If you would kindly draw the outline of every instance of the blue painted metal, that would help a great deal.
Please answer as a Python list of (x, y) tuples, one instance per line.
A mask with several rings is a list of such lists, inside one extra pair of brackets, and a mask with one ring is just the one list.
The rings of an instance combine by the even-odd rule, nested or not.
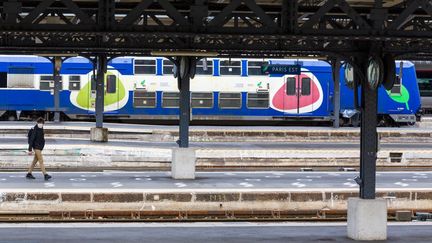
[(247, 69), (248, 67), (247, 60), (241, 60), (241, 76), (243, 77), (247, 77), (248, 75), (248, 69)]
[(220, 67), (220, 61), (219, 59), (215, 59), (214, 61), (213, 59), (213, 76), (220, 76), (220, 70), (219, 65)]
[(156, 61), (156, 75), (158, 76), (162, 76), (163, 74), (163, 59), (161, 58), (157, 58)]

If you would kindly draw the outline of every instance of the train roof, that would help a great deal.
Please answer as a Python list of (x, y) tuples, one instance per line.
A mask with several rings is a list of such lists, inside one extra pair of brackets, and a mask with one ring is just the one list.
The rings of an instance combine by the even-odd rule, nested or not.
[(431, 72), (432, 70), (432, 61), (415, 61), (413, 62), (415, 66), (417, 71), (424, 71)]
[[(44, 57), (38, 56), (16, 55), (0, 55), (0, 63), (50, 63), (51, 61)], [(81, 57), (71, 57), (66, 60), (65, 63), (90, 63), (90, 62), (87, 58)], [(110, 63), (132, 63), (132, 58), (123, 57), (119, 57), (111, 60)]]
[[(245, 58), (244, 60), (253, 61), (268, 61), (272, 64), (284, 64), (288, 65), (299, 64), (302, 66), (315, 67), (328, 67), (331, 65), (327, 62), (322, 60), (316, 59), (260, 59), (256, 58), (250, 59)], [(19, 55), (0, 55), (0, 63), (50, 63), (50, 60), (44, 57), (39, 56)], [(153, 59), (158, 57), (119, 57), (111, 60), (110, 63), (123, 64), (132, 64), (134, 59)], [(67, 63), (90, 63), (89, 59), (82, 57), (71, 57), (64, 62)], [(414, 63), (410, 61), (402, 61), (404, 67), (410, 67), (414, 66)], [(427, 66), (430, 71), (432, 65), (430, 61), (429, 63), (423, 63), (419, 65), (416, 62), (416, 65), (423, 67)], [(228, 58), (219, 58), (208, 58), (210, 59), (229, 60)], [(235, 58), (230, 60), (242, 60), (242, 59)], [(398, 63), (401, 61), (396, 61), (399, 67)]]

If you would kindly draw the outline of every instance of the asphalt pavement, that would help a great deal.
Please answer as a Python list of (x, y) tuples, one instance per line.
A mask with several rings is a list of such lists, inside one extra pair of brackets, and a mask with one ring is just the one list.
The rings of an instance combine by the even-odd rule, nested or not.
[[(22, 243), (26, 242), (37, 243), (80, 242), (101, 242), (105, 243), (117, 242), (121, 243), (130, 242), (174, 242), (178, 243), (203, 242), (207, 243), (226, 242), (246, 243), (267, 242), (355, 242), (347, 238), (346, 223), (246, 223), (241, 223), (121, 223), (96, 223), (92, 224), (86, 223), (60, 224), (0, 224), (0, 243)], [(412, 242), (420, 243), (429, 242), (432, 236), (432, 222), (430, 223), (390, 223), (388, 227), (388, 240), (383, 242), (401, 243)]]
[[(25, 179), (25, 173), (9, 172), (0, 173), (0, 191), (3, 189), (20, 189), (24, 190), (33, 189), (101, 189), (105, 190), (122, 189), (214, 189), (306, 189), (318, 188), (341, 189), (357, 188), (358, 186), (353, 179), (358, 176), (358, 172), (196, 172), (196, 180), (172, 180), (169, 172), (130, 172), (106, 171), (104, 172), (60, 172), (52, 173), (53, 179), (49, 182), (44, 181), (41, 173), (35, 172), (36, 180), (31, 180)], [(377, 175), (377, 188), (430, 188), (432, 184), (432, 172), (379, 172)]]

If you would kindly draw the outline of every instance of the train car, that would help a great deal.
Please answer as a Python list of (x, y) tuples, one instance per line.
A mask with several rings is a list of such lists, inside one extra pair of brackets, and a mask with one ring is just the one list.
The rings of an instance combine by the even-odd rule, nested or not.
[(421, 109), (423, 114), (432, 114), (432, 62), (430, 61), (415, 61), (414, 63), (416, 68), (416, 72), (418, 84), (420, 92), (421, 100)]
[[(382, 126), (407, 124), (412, 125), (417, 121), (420, 114), (421, 102), (419, 88), (417, 82), (415, 67), (413, 63), (408, 61), (396, 61), (396, 77), (393, 88), (390, 90), (386, 90), (382, 85), (378, 89), (378, 120)], [(342, 80), (341, 86), (341, 115), (345, 122), (356, 105), (353, 98), (354, 92), (352, 88), (355, 84), (349, 84)], [(358, 123), (358, 121), (351, 119), (350, 122)], [(345, 81), (343, 74), (341, 74), (341, 79)], [(358, 118), (358, 116), (353, 116), (354, 118)], [(358, 103), (360, 103), (360, 98), (359, 99)], [(360, 93), (357, 96), (360, 97)]]
[[(198, 61), (195, 79), (191, 79), (191, 94), (192, 120), (233, 120), (242, 121), (315, 120), (328, 121), (332, 120), (334, 88), (330, 65), (326, 62), (317, 60), (257, 59), (229, 59), (211, 58)], [(110, 60), (105, 78), (104, 117), (107, 119), (162, 120), (178, 119), (179, 93), (176, 80), (173, 76), (174, 64), (165, 58), (153, 58), (123, 57)], [(45, 116), (49, 118), (54, 110), (52, 66), (51, 62), (43, 57), (27, 56), (0, 56), (0, 114), (3, 119), (11, 120), (20, 119), (32, 119), (37, 116)], [(60, 107), (63, 119), (94, 119), (96, 90), (93, 66), (86, 58), (74, 57), (66, 60), (63, 64), (60, 72), (61, 76)], [(380, 86), (378, 108), (380, 120), (400, 123), (415, 122), (415, 115), (420, 107), (419, 93), (413, 63), (403, 61), (402, 71), (396, 70), (402, 75), (391, 91), (387, 91)], [(355, 105), (352, 84), (345, 83), (342, 68), (341, 73), (341, 120), (350, 125), (358, 119), (358, 110)], [(261, 69), (264, 64), (297, 64), (302, 66), (300, 75), (263, 75)]]

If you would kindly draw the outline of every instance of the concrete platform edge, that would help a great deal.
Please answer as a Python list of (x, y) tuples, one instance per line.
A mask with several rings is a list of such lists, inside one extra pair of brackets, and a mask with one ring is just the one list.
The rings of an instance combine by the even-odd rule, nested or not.
[[(218, 211), (237, 210), (268, 210), (281, 211), (285, 210), (299, 212), (306, 210), (324, 214), (339, 210), (348, 211), (348, 198), (358, 197), (358, 192), (350, 190), (330, 190), (320, 189), (304, 191), (294, 190), (274, 190), (270, 189), (260, 190), (254, 190), (238, 189), (234, 190), (208, 189), (201, 190), (187, 189), (118, 190), (48, 190), (40, 191), (4, 189), (0, 189), (0, 211), (16, 212), (49, 210), (54, 211), (87, 210), (178, 210), (214, 210)], [(390, 212), (394, 212), (398, 210), (407, 210), (432, 212), (432, 190), (417, 190), (411, 189), (402, 191), (389, 189), (390, 190), (377, 192), (377, 196), (385, 204)]]

